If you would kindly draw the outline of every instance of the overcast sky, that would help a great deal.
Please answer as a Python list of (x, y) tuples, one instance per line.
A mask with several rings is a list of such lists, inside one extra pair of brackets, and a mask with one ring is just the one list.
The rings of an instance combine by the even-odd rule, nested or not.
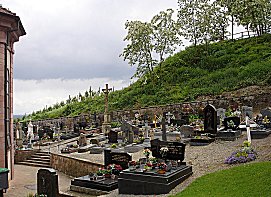
[(15, 44), (14, 77), (14, 114), (23, 114), (32, 112), (61, 101), (67, 99), (69, 95), (76, 96), (79, 92), (83, 93), (91, 86), (96, 90), (100, 87), (104, 87), (106, 82), (117, 89), (128, 86), (130, 82), (130, 77), (135, 73), (135, 68), (131, 67), (119, 56), (126, 44), (123, 40), (127, 32), (124, 25), (127, 20), (131, 20), (150, 21), (152, 17), (160, 12), (169, 8), (177, 9), (177, 0), (2, 0), (2, 6), (9, 9), (20, 17), (27, 34), (26, 36), (21, 37), (19, 42)]

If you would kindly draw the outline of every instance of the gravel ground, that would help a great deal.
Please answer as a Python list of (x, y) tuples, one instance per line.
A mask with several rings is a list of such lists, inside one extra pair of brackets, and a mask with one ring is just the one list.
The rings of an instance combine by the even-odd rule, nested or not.
[[(197, 178), (206, 174), (221, 170), (231, 168), (237, 165), (232, 165), (224, 164), (224, 160), (233, 152), (241, 148), (243, 141), (246, 140), (246, 136), (244, 135), (235, 141), (216, 141), (212, 143), (207, 146), (192, 146), (188, 145), (186, 146), (185, 159), (184, 161), (189, 165), (192, 165), (193, 175), (177, 186), (168, 194), (164, 195), (154, 195), (156, 196), (167, 196), (175, 194), (180, 192), (183, 190)], [(256, 151), (258, 155), (257, 159), (252, 162), (271, 161), (271, 135), (264, 139), (252, 139), (252, 145)], [(118, 194), (118, 190), (114, 190), (114, 191), (107, 195), (104, 196), (109, 197), (113, 197), (118, 196), (122, 197), (129, 196), (135, 196), (133, 195), (124, 195)], [(138, 197), (148, 196), (148, 195), (135, 195)], [(149, 196), (153, 196), (153, 195), (149, 195)]]

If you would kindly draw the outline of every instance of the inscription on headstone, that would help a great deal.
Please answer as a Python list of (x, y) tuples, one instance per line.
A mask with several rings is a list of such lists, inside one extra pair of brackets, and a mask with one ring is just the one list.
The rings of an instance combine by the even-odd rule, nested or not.
[(132, 156), (125, 152), (111, 152), (111, 150), (109, 149), (105, 149), (104, 152), (104, 165), (106, 166), (110, 164), (117, 164), (121, 166), (122, 166), (123, 169), (127, 169), (128, 167), (128, 162), (132, 160)]
[[(184, 160), (185, 148), (185, 144), (180, 142), (175, 142), (161, 141), (158, 139), (153, 139), (155, 140), (151, 140), (151, 148), (152, 154), (154, 157), (166, 159), (171, 160), (178, 160), (182, 161)], [(160, 149), (163, 147), (167, 147), (168, 149), (168, 151), (165, 157), (160, 153)]]

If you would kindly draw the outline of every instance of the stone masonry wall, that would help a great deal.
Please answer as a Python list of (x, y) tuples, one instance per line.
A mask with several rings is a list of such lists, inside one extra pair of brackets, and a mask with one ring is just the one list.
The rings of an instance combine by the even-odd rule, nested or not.
[(95, 173), (98, 169), (103, 167), (103, 165), (94, 163), (81, 159), (72, 158), (67, 156), (51, 153), (51, 159), (50, 157), (51, 167), (70, 176), (75, 177), (85, 176), (91, 172)]

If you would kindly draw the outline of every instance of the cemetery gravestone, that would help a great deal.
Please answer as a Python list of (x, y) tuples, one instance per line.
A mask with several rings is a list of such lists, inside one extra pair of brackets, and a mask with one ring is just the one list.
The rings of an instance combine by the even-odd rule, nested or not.
[(87, 145), (87, 141), (86, 136), (82, 133), (80, 133), (79, 140), (78, 141), (78, 145), (81, 146), (86, 146)]
[(214, 134), (218, 133), (217, 132), (217, 113), (216, 109), (213, 105), (209, 104), (204, 108), (204, 132)]
[(240, 124), (240, 118), (238, 117), (226, 117), (223, 122), (225, 129), (226, 130), (230, 129), (235, 130), (237, 129)]
[(192, 136), (194, 132), (194, 128), (192, 126), (186, 125), (182, 125), (180, 128), (181, 136), (182, 134), (184, 138), (188, 138), (192, 137)]
[[(180, 142), (175, 142), (161, 141), (158, 139), (154, 139), (156, 140), (151, 140), (151, 147), (152, 155), (157, 158), (165, 159), (170, 160), (178, 160), (182, 161), (184, 160), (185, 150), (185, 144)], [(163, 147), (167, 147), (168, 149), (168, 151), (166, 155), (165, 156), (161, 155), (160, 150)]]
[[(218, 119), (216, 120), (220, 120), (221, 117), (222, 121), (223, 121), (226, 116), (225, 117), (226, 109), (222, 108), (218, 108), (217, 111), (217, 117)], [(219, 123), (221, 121), (217, 121), (219, 125)]]
[(118, 132), (116, 131), (110, 130), (110, 132), (108, 134), (108, 142), (111, 143), (118, 143)]
[(261, 110), (261, 113), (263, 118), (267, 116), (268, 119), (271, 120), (271, 109), (270, 108), (266, 108), (266, 109)]
[(249, 118), (253, 118), (253, 108), (251, 107), (246, 106), (242, 106), (242, 117), (244, 120), (247, 115)]
[(125, 152), (111, 152), (111, 149), (105, 149), (104, 152), (104, 165), (107, 166), (110, 164), (115, 164), (120, 165), (123, 169), (127, 169), (128, 168), (128, 164), (132, 159), (131, 155)]
[(40, 169), (38, 170), (37, 179), (37, 191), (38, 195), (42, 195), (43, 194), (48, 196), (46, 197), (57, 197), (59, 193), (58, 180), (58, 175), (57, 175), (55, 170), (53, 169)]

